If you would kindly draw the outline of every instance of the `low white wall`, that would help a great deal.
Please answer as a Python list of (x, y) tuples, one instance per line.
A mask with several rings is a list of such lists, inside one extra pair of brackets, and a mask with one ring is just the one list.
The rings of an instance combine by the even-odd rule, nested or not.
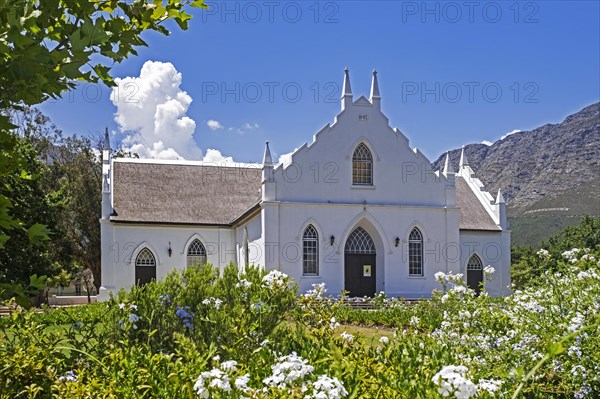
[[(52, 295), (48, 297), (48, 304), (51, 306), (56, 306), (77, 305), (88, 304), (88, 299), (87, 295), (81, 296), (60, 296)], [(91, 303), (96, 303), (97, 299), (96, 296), (90, 296)]]

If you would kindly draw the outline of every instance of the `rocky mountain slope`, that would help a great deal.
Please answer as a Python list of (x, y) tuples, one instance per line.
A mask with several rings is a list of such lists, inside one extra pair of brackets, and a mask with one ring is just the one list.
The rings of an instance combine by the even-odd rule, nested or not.
[[(547, 124), (533, 130), (512, 134), (488, 146), (483, 144), (473, 144), (465, 146), (465, 152), (470, 164), (489, 192), (494, 193), (501, 188), (507, 203), (513, 230), (513, 241), (517, 244), (537, 244), (565, 224), (576, 223), (579, 217), (586, 214), (600, 216), (600, 103), (595, 103), (568, 117), (559, 124)], [(460, 148), (450, 152), (452, 164), (457, 168), (460, 156)], [(433, 163), (434, 170), (443, 168), (445, 154)]]

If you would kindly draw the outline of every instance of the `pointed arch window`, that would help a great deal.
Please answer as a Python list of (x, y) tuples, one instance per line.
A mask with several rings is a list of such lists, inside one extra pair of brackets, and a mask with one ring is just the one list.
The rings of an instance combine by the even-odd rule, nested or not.
[(312, 224), (306, 227), (303, 234), (303, 276), (318, 276), (319, 272), (318, 251), (318, 233)]
[(204, 265), (207, 261), (206, 251), (204, 246), (200, 240), (194, 239), (188, 248), (187, 253), (187, 267), (198, 265)]
[(364, 143), (360, 143), (356, 148), (353, 155), (352, 164), (352, 179), (353, 185), (373, 185), (373, 161), (371, 152)]
[(152, 252), (147, 248), (143, 248), (138, 254), (135, 261), (135, 278), (136, 284), (140, 285), (144, 285), (156, 279), (156, 261), (154, 256)]
[(483, 264), (480, 258), (477, 254), (473, 254), (470, 258), (467, 265), (467, 270), (483, 270)]
[(375, 254), (376, 252), (374, 243), (371, 237), (362, 227), (357, 227), (348, 238), (346, 242), (345, 251), (346, 254)]
[(481, 290), (483, 281), (483, 264), (481, 258), (477, 254), (473, 254), (469, 259), (467, 266), (467, 286), (475, 291), (476, 294), (479, 294)]
[(414, 228), (409, 235), (408, 249), (409, 271), (409, 276), (423, 276), (423, 238), (421, 233), (418, 228)]

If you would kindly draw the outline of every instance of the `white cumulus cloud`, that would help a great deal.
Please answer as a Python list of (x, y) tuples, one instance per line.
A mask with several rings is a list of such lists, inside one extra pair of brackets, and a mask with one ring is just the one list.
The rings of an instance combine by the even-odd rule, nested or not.
[(208, 120), (206, 124), (211, 130), (215, 130), (222, 129), (224, 128), (222, 124), (219, 121), (210, 119), (212, 120)]
[(119, 125), (120, 131), (127, 134), (123, 142), (127, 150), (136, 153), (143, 158), (176, 159), (201, 159), (202, 151), (192, 137), (196, 127), (195, 121), (185, 115), (193, 99), (180, 88), (182, 81), (182, 76), (171, 63), (147, 61), (143, 66), (138, 77), (115, 78), (116, 87), (111, 92), (110, 99), (116, 107), (115, 120)]
[(221, 164), (234, 163), (234, 161), (232, 157), (230, 157), (222, 155), (220, 151), (215, 149), (207, 149), (205, 154), (202, 160), (205, 162), (212, 163)]
[(520, 129), (516, 129), (512, 131), (507, 133), (506, 134), (502, 136), (500, 140), (504, 140), (507, 137), (513, 134), (521, 132), (521, 130)]

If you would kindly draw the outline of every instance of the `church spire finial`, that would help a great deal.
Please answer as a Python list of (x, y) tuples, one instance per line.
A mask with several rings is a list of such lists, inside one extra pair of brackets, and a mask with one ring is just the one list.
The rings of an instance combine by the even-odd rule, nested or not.
[(374, 68), (372, 75), (372, 82), (370, 96), (370, 101), (373, 102), (373, 99), (381, 99), (380, 95), (378, 81), (377, 76), (377, 72)]
[(445, 176), (448, 176), (448, 174), (453, 174), (455, 173), (450, 161), (450, 152), (447, 152), (447, 156), (446, 157), (444, 166), (443, 173)]
[(352, 92), (350, 82), (349, 73), (349, 69), (347, 66), (344, 71), (344, 78), (342, 94), (342, 98), (348, 96), (352, 96)]
[(273, 166), (273, 163), (268, 141), (266, 141), (265, 144), (265, 150), (263, 160), (263, 165), (266, 166)]
[(343, 111), (352, 105), (353, 97), (350, 82), (349, 74), (349, 70), (346, 66), (345, 71), (342, 91), (341, 104), (341, 110)]
[(499, 188), (496, 200), (496, 204), (504, 204), (505, 202), (505, 200), (500, 189)]
[(106, 126), (105, 131), (103, 146), (103, 150), (110, 150), (110, 141), (108, 127), (107, 128)]
[(469, 164), (466, 155), (465, 156), (464, 145), (461, 150), (461, 154), (459, 166), (461, 169), (465, 166), (468, 166)]

